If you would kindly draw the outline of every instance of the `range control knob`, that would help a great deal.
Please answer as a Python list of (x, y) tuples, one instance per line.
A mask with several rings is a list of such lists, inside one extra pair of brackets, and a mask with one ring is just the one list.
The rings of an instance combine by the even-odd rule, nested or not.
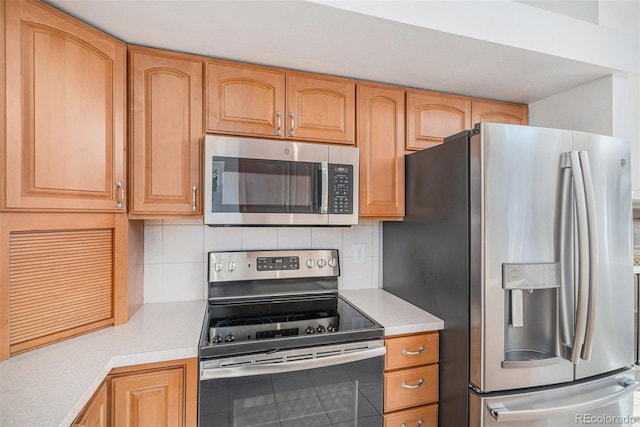
[(235, 340), (235, 336), (232, 334), (230, 334), (225, 337), (225, 342), (234, 342)]
[(222, 271), (223, 267), (223, 266), (222, 262), (218, 262), (220, 261), (216, 262), (214, 267), (216, 272), (218, 272)]
[(330, 332), (335, 332), (339, 329), (338, 328), (336, 325), (332, 324), (331, 324), (327, 327), (327, 331)]
[(309, 268), (313, 268), (315, 265), (315, 261), (312, 259), (307, 259), (306, 264), (307, 267)]
[(322, 325), (319, 325), (317, 328), (317, 332), (319, 333), (323, 333), (326, 332), (326, 328)]
[(315, 329), (311, 326), (308, 326), (305, 331), (307, 335), (308, 334), (312, 334), (315, 333)]
[(221, 342), (222, 340), (221, 336), (220, 335), (216, 335), (216, 337), (215, 335), (211, 341), (212, 343), (216, 344)]
[(236, 268), (236, 263), (233, 261), (229, 261), (227, 264), (227, 270), (230, 271), (234, 271)]
[(327, 265), (327, 261), (324, 259), (318, 259), (317, 261), (317, 265), (319, 268), (323, 268)]
[(329, 267), (334, 268), (336, 266), (337, 262), (335, 257), (333, 257), (329, 259), (328, 262)]

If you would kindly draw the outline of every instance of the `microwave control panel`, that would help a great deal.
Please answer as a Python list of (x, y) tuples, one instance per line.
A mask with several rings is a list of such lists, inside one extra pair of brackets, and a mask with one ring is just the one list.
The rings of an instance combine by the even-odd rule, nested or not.
[(329, 164), (329, 201), (328, 212), (331, 214), (353, 214), (353, 165), (335, 164)]

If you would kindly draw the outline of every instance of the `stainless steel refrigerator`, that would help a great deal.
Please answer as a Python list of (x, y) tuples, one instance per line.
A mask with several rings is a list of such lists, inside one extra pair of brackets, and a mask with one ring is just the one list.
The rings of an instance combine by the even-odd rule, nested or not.
[(633, 425), (633, 392), (640, 384), (634, 380), (634, 299), (632, 260), (632, 216), (629, 142), (620, 139), (566, 130), (483, 123), (470, 130), (445, 139), (444, 144), (406, 156), (406, 216), (404, 221), (383, 223), (383, 288), (444, 319), (445, 329), (441, 332), (439, 426), (526, 426), (613, 425)]

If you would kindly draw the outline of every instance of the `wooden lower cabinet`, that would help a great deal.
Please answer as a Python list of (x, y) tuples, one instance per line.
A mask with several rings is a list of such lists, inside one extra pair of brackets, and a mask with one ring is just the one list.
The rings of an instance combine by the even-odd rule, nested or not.
[(72, 425), (72, 427), (108, 427), (108, 404), (107, 385), (104, 381), (89, 402), (77, 418)]
[(195, 427), (197, 423), (197, 386), (198, 380), (197, 359), (193, 358), (118, 368), (114, 368), (71, 426), (96, 427), (144, 427), (148, 426), (161, 427)]
[(438, 332), (426, 332), (417, 334), (385, 337), (385, 345), (387, 352), (385, 358), (384, 389), (384, 427), (414, 426), (429, 427), (437, 427), (438, 423), (439, 375), (438, 355), (439, 351), (439, 337)]
[(404, 426), (409, 427), (438, 427), (438, 405), (434, 403), (435, 404), (425, 405), (415, 408), (395, 412), (391, 414), (385, 414), (384, 419), (384, 427), (400, 427)]

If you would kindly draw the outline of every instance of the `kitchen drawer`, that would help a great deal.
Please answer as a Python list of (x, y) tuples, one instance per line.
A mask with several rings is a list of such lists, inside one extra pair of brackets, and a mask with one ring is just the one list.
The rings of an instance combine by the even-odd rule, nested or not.
[(418, 427), (438, 427), (438, 404), (431, 404), (422, 406), (416, 408), (408, 409), (389, 414), (384, 415), (384, 427)]
[(438, 364), (423, 366), (391, 372), (385, 372), (384, 377), (384, 413), (438, 401)]
[(428, 333), (419, 334), (408, 336), (385, 339), (386, 354), (385, 361), (385, 370), (389, 370), (433, 363), (438, 362), (439, 346), (439, 336), (438, 332), (430, 332)]

